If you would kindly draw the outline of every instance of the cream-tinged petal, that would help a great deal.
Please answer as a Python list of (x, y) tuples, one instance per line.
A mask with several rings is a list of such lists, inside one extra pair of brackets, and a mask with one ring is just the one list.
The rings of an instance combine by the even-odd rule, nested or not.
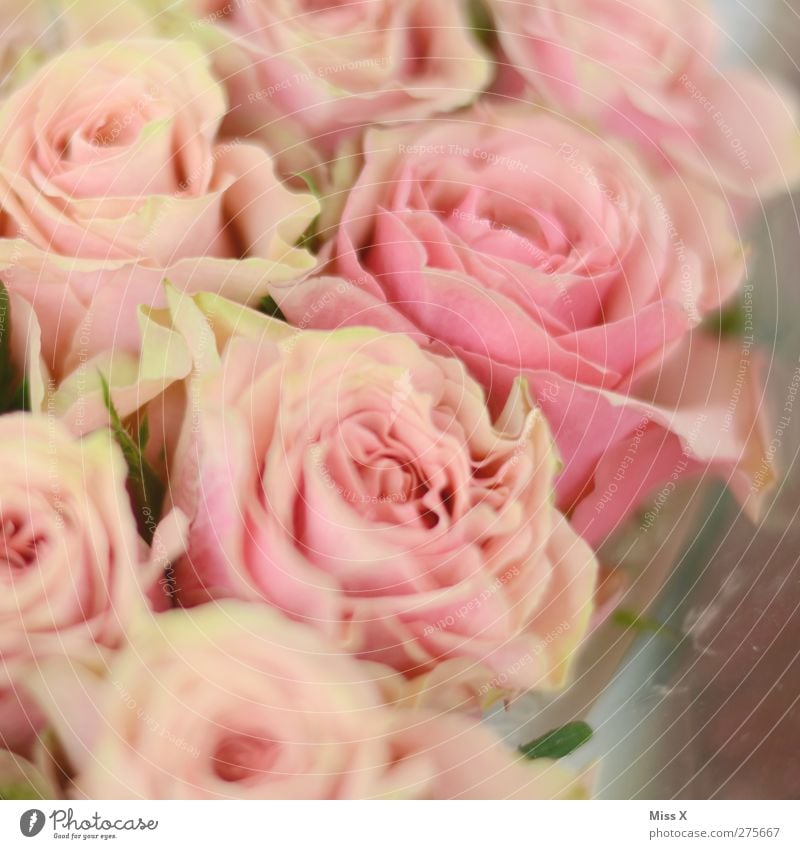
[[(73, 777), (67, 791), (72, 798), (228, 799), (505, 798), (581, 798), (589, 794), (586, 779), (550, 762), (527, 763), (486, 729), (465, 718), (393, 704), (403, 685), (388, 670), (332, 648), (312, 630), (284, 619), (273, 609), (237, 602), (223, 602), (190, 610), (170, 611), (141, 626), (135, 645), (117, 655), (103, 680), (55, 662), (43, 667), (34, 684), (66, 754)], [(63, 703), (53, 696), (56, 692), (71, 694)]]
[(138, 358), (121, 351), (99, 354), (81, 365), (64, 379), (49, 397), (50, 407), (73, 432), (80, 436), (108, 423), (108, 412), (104, 397), (103, 380), (108, 387), (111, 401), (119, 414), (123, 419), (143, 408), (171, 385), (186, 378), (192, 370), (192, 357), (184, 336), (150, 319), (153, 312), (145, 308), (140, 308), (138, 317), (142, 343), (142, 353)]

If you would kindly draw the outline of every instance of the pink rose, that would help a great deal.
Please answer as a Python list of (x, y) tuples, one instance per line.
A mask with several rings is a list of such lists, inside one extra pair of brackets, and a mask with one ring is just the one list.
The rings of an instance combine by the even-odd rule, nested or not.
[[(193, 387), (171, 478), (171, 498), (190, 519), (187, 556), (174, 565), (177, 598), (186, 607), (220, 596), (266, 602), (315, 627), (367, 659), (383, 662), (411, 677), (430, 672), (446, 661), (467, 660), (484, 694), (560, 686), (590, 617), (597, 566), (592, 554), (551, 504), (557, 462), (548, 428), (519, 382), (493, 425), (480, 390), (458, 361), (421, 351), (409, 338), (362, 329), (331, 333), (308, 332), (273, 341), (293, 331), (274, 320), (251, 338), (233, 337), (225, 344), (221, 365), (212, 365)], [(216, 304), (209, 318), (217, 338), (226, 333), (225, 306)], [(197, 346), (208, 364), (209, 345)]]
[(502, 51), (498, 93), (527, 98), (526, 84), (534, 98), (570, 116), (586, 119), (604, 133), (611, 131), (632, 139), (642, 150), (686, 174), (699, 176), (734, 196), (751, 198), (787, 192), (800, 178), (800, 138), (795, 100), (782, 85), (741, 69), (723, 74), (719, 69), (719, 29), (705, 0), (628, 0), (487, 0)]
[(384, 687), (392, 672), (335, 651), (311, 629), (289, 622), (267, 607), (229, 602), (163, 614), (137, 635), (136, 644), (117, 656), (105, 679), (92, 678), (55, 663), (43, 670), (40, 691), (75, 776), (69, 795), (94, 799), (144, 798), (149, 799), (575, 798), (586, 794), (577, 778), (551, 762), (524, 763), (485, 729), (461, 717), (398, 709), (385, 704)]
[(136, 2), (125, 0), (115, 5), (113, 15), (93, 0), (4, 0), (3, 7), (4, 18), (0, 30), (0, 91), (4, 96), (22, 83), (50, 58), (74, 46), (96, 44), (112, 39), (118, 41), (135, 36), (141, 38), (155, 34), (148, 12)]
[(0, 573), (0, 745), (19, 748), (29, 741), (41, 718), (25, 690), (31, 670), (50, 656), (65, 655), (74, 663), (103, 665), (105, 651), (121, 645), (127, 627), (148, 608), (142, 591), (149, 572), (125, 489), (126, 468), (119, 450), (107, 431), (99, 431), (82, 442), (74, 441), (60, 425), (51, 419), (19, 413), (0, 416), (0, 465), (4, 471), (0, 485), (0, 517), (3, 537)]
[(350, 2), (297, 2), (293, 0), (256, 0), (222, 3), (211, 0), (186, 0), (193, 19), (188, 25), (188, 33), (204, 39), (212, 50), (220, 78), (226, 80), (233, 104), (228, 126), (237, 133), (262, 132), (288, 172), (295, 173), (332, 156), (342, 139), (370, 123), (424, 117), (470, 103), (489, 83), (491, 66), (469, 28), (466, 1), (434, 2), (426, 0), (354, 0)]
[(38, 48), (43, 49), (51, 40), (50, 34), (52, 22), (51, 10), (48, 4), (34, 0), (8, 0), (4, 5), (4, 19), (0, 33), (0, 92), (5, 94), (26, 71), (29, 63), (28, 54)]
[(163, 303), (163, 278), (182, 289), (223, 291), (242, 303), (257, 300), (268, 280), (284, 280), (310, 269), (313, 258), (293, 245), (316, 213), (317, 202), (309, 195), (292, 194), (276, 179), (270, 157), (257, 145), (219, 140), (218, 131), (227, 106), (222, 89), (210, 74), (203, 54), (192, 44), (162, 41), (131, 41), (69, 52), (52, 61), (0, 107), (0, 273), (7, 286), (33, 304), (41, 328), (45, 362), (57, 379), (94, 355), (113, 348), (138, 353), (137, 306)]
[[(273, 287), (273, 294), (289, 321), (304, 328), (367, 324), (413, 334), (462, 359), (490, 394), (494, 411), (501, 409), (516, 378), (524, 374), (554, 433), (565, 467), (558, 481), (559, 505), (568, 510), (593, 493), (602, 494), (608, 482), (594, 477), (601, 459), (647, 430), (646, 449), (633, 458), (645, 474), (660, 451), (671, 463), (675, 449), (688, 449), (691, 471), (712, 466), (728, 478), (739, 466), (743, 445), (733, 440), (719, 440), (712, 427), (724, 408), (712, 407), (707, 427), (695, 427), (694, 410), (676, 416), (674, 400), (662, 408), (659, 395), (637, 395), (637, 381), (654, 372), (700, 321), (735, 292), (744, 271), (744, 251), (734, 236), (727, 207), (712, 193), (674, 179), (657, 179), (639, 166), (631, 153), (549, 114), (517, 107), (479, 108), (449, 119), (367, 133), (363, 167), (338, 216), (327, 209), (321, 232), (330, 237), (321, 254), (323, 269), (352, 281), (350, 287), (324, 277)], [(592, 542), (604, 538), (658, 482), (632, 485), (637, 475), (625, 472), (608, 503), (576, 525)], [(749, 492), (750, 480), (745, 473), (733, 476), (741, 494)]]

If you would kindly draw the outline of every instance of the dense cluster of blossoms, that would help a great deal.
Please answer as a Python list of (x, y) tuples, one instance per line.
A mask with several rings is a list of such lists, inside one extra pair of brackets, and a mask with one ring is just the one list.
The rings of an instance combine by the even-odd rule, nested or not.
[(548, 759), (527, 759), (479, 720), (493, 702), (568, 685), (579, 649), (615, 600), (601, 584), (600, 546), (641, 508), (691, 476), (719, 476), (753, 516), (774, 477), (764, 434), (757, 354), (713, 331), (747, 279), (748, 249), (741, 233), (753, 211), (800, 179), (800, 135), (795, 104), (776, 82), (719, 66), (719, 29), (702, 0), (482, 0), (329, 0), (124, 0), (110, 16), (86, 0), (13, 0), (0, 36), (0, 623), (0, 795), (67, 795), (73, 798), (574, 798), (588, 795), (587, 779)]

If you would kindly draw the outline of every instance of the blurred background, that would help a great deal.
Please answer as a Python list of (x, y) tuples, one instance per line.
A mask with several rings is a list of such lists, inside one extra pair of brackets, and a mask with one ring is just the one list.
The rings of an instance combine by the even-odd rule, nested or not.
[[(721, 487), (704, 483), (674, 500), (656, 528), (632, 548), (621, 540), (618, 551), (607, 553), (633, 575), (633, 593), (624, 603), (637, 611), (648, 610), (648, 618), (627, 629), (613, 622), (605, 627), (605, 638), (582, 662), (575, 688), (555, 701), (525, 701), (495, 715), (494, 720), (518, 744), (571, 718), (588, 720), (596, 732), (592, 741), (573, 757), (578, 766), (598, 761), (598, 796), (615, 799), (777, 799), (800, 798), (800, 390), (800, 194), (763, 209), (749, 227), (754, 251), (748, 272), (752, 289), (752, 317), (762, 356), (766, 403), (771, 414), (768, 437), (783, 476), (758, 525), (750, 521)], [(723, 21), (726, 64), (755, 68), (789, 82), (800, 94), (800, 0), (715, 0), (718, 16)]]

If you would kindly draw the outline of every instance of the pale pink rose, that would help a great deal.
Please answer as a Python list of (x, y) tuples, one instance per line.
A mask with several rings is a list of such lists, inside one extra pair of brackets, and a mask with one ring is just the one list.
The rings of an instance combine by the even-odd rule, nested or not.
[(491, 65), (469, 28), (466, 1), (434, 2), (427, 0), (328, 0), (321, 2), (302, 0), (186, 0), (192, 18), (188, 30), (211, 46), (217, 71), (231, 92), (232, 110), (227, 126), (238, 133), (261, 132), (279, 157), (284, 171), (294, 173), (333, 156), (341, 141), (370, 123), (423, 117), (460, 107), (474, 100), (490, 81)]
[(136, 643), (116, 657), (104, 680), (77, 675), (62, 663), (43, 668), (40, 692), (75, 777), (70, 796), (94, 799), (142, 798), (153, 799), (576, 798), (587, 792), (576, 777), (552, 762), (524, 762), (487, 730), (459, 716), (404, 710), (386, 705), (382, 681), (392, 677), (391, 670), (359, 661), (334, 649), (313, 630), (290, 622), (265, 606), (229, 602), (162, 614), (136, 635)]
[(53, 38), (52, 11), (48, 4), (39, 0), (7, 0), (3, 7), (4, 20), (0, 25), (0, 92), (6, 93), (25, 72), (30, 62), (29, 57), (31, 53), (46, 51)]
[[(690, 414), (676, 415), (673, 401), (661, 409), (658, 396), (637, 394), (637, 381), (653, 373), (702, 320), (735, 293), (744, 272), (744, 252), (732, 228), (729, 210), (714, 194), (676, 179), (657, 178), (637, 164), (634, 154), (563, 120), (527, 107), (480, 107), (445, 120), (369, 132), (365, 140), (364, 165), (339, 214), (322, 220), (322, 269), (352, 281), (349, 286), (323, 276), (271, 289), (289, 322), (304, 327), (367, 325), (413, 334), (462, 359), (490, 394), (493, 410), (500, 411), (515, 380), (523, 373), (552, 428), (565, 467), (558, 481), (559, 505), (567, 511), (589, 496), (601, 497), (608, 482), (594, 476), (602, 459), (646, 428), (648, 449), (630, 459), (650, 469), (662, 448), (671, 460), (674, 444), (688, 448), (692, 471), (710, 466), (733, 478), (741, 495), (749, 494), (750, 480), (740, 464), (743, 444), (716, 436), (713, 425), (727, 407), (712, 406), (707, 425), (697, 428)], [(595, 543), (607, 535), (650, 490), (633, 484), (636, 475), (626, 473), (613, 487), (613, 497), (575, 527)], [(707, 368), (702, 379), (714, 379)]]
[(270, 157), (257, 145), (218, 139), (219, 126), (228, 106), (222, 89), (210, 74), (205, 56), (193, 44), (152, 40), (110, 44), (69, 52), (52, 61), (1, 105), (0, 114), (0, 272), (8, 288), (32, 303), (41, 328), (44, 360), (57, 379), (95, 355), (113, 348), (138, 354), (139, 338), (136, 310), (139, 305), (163, 304), (163, 279), (182, 289), (222, 291), (239, 302), (256, 302), (268, 280), (285, 280), (310, 269), (314, 260), (294, 244), (317, 210), (313, 196), (291, 193), (276, 179)]
[(495, 89), (505, 96), (537, 99), (563, 113), (589, 121), (603, 133), (610, 131), (628, 137), (665, 167), (702, 178), (734, 197), (765, 198), (787, 191), (800, 180), (800, 134), (797, 104), (787, 88), (756, 73), (738, 70), (725, 73), (720, 69), (720, 29), (707, 2), (698, 0), (487, 0), (501, 49), (499, 80)]
[(0, 416), (0, 527), (3, 536), (0, 577), (0, 744), (5, 747), (23, 747), (42, 720), (25, 689), (31, 671), (48, 657), (62, 654), (75, 663), (102, 665), (105, 652), (122, 644), (126, 628), (147, 608), (143, 590), (149, 571), (125, 489), (126, 468), (119, 450), (108, 432), (102, 430), (78, 443), (56, 421), (43, 417), (20, 413)]
[[(274, 342), (291, 330), (274, 321), (253, 338), (233, 337), (225, 344), (221, 364), (210, 368), (191, 388), (182, 437), (171, 470), (170, 497), (190, 519), (187, 555), (174, 564), (176, 596), (185, 607), (223, 596), (268, 603), (318, 629), (366, 659), (383, 662), (410, 677), (430, 672), (447, 661), (467, 659), (483, 695), (562, 685), (591, 613), (597, 565), (591, 552), (552, 505), (552, 487), (557, 465), (549, 430), (520, 383), (515, 386), (505, 408), (492, 424), (480, 389), (457, 360), (426, 353), (408, 338), (364, 329), (302, 333)], [(214, 334), (226, 333), (219, 304), (210, 315)]]
[(74, 46), (95, 44), (112, 39), (119, 41), (133, 37), (145, 37), (157, 34), (147, 10), (134, 0), (121, 0), (115, 4), (113, 14), (93, 0), (3, 0), (3, 20), (0, 24), (0, 93), (5, 95), (22, 83), (50, 58)]

